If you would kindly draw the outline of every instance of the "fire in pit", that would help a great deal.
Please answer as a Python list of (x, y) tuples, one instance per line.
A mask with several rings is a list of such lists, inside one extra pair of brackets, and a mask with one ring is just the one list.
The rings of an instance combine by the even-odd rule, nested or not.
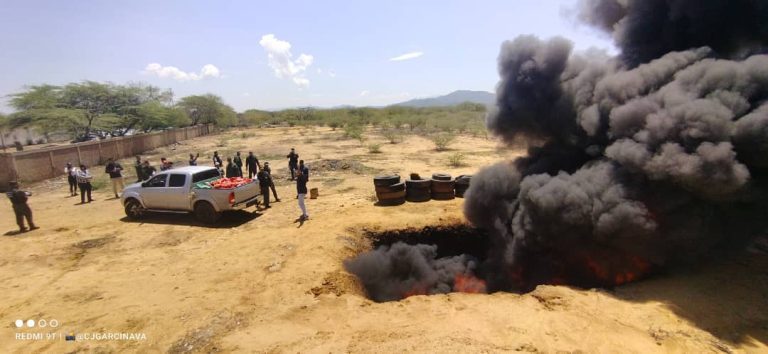
[(527, 292), (542, 284), (561, 285), (565, 284), (583, 287), (612, 287), (643, 278), (652, 272), (653, 266), (641, 258), (608, 251), (566, 254), (556, 257), (554, 253), (526, 254), (526, 258), (509, 267), (504, 266), (504, 254), (492, 238), (492, 234), (467, 225), (453, 225), (448, 226), (378, 232), (370, 232), (365, 235), (372, 241), (373, 249), (345, 262), (345, 268), (359, 278), (369, 297), (376, 301), (393, 301), (416, 295), (426, 295), (452, 292), (485, 293), (498, 291)]

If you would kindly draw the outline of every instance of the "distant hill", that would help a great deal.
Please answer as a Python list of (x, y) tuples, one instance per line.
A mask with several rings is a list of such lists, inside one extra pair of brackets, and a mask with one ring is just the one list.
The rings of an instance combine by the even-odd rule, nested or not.
[(482, 91), (459, 90), (445, 95), (436, 97), (415, 99), (392, 105), (395, 106), (418, 107), (431, 107), (452, 106), (467, 102), (482, 104), (489, 106), (493, 105), (495, 101), (495, 96), (492, 92)]

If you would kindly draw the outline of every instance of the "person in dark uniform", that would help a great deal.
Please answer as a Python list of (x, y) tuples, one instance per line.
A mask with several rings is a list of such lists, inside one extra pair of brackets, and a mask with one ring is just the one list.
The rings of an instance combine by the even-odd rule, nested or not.
[(66, 165), (65, 169), (65, 173), (67, 176), (69, 186), (70, 196), (76, 196), (77, 194), (77, 186), (76, 173), (77, 169), (70, 163), (68, 162)]
[(298, 204), (303, 214), (298, 218), (301, 220), (307, 220), (309, 217), (305, 204), (305, 199), (308, 192), (307, 187), (308, 178), (304, 173), (302, 169), (297, 169), (297, 186)]
[(296, 153), (294, 148), (291, 148), (291, 149), (290, 153), (286, 156), (289, 160), (289, 168), (291, 175), (291, 181), (295, 180), (295, 171), (298, 167), (298, 163), (299, 155)]
[(235, 153), (237, 154), (236, 155), (233, 160), (234, 164), (237, 166), (238, 170), (238, 176), (241, 177), (243, 176), (243, 161), (241, 157), (241, 153), (239, 151)]
[(141, 182), (147, 178), (144, 171), (145, 171), (140, 156), (137, 155), (134, 167), (135, 167), (137, 179), (137, 182)]
[(254, 155), (252, 150), (246, 158), (245, 163), (248, 174), (248, 178), (252, 178), (257, 175), (258, 169), (261, 168), (258, 158)]
[(309, 178), (309, 171), (308, 167), (306, 167), (303, 160), (300, 160), (299, 163), (298, 169), (301, 170), (308, 182)]
[(156, 167), (151, 166), (148, 160), (145, 160), (142, 165), (142, 171), (143, 177), (142, 181), (148, 179), (154, 175), (157, 171)]
[(267, 171), (269, 173), (270, 179), (270, 184), (269, 186), (273, 194), (275, 201), (276, 202), (280, 202), (280, 200), (277, 195), (276, 190), (274, 183), (274, 179), (271, 176), (271, 169), (268, 162), (264, 162), (263, 169)]
[[(263, 202), (264, 208), (271, 208), (269, 204), (270, 199), (269, 196), (269, 189), (271, 182), (271, 178), (269, 173), (265, 168), (258, 172), (257, 176), (259, 183), (260, 191), (263, 196)], [(266, 162), (265, 165), (266, 168)]]
[(9, 183), (10, 190), (7, 195), (11, 202), (15, 214), (16, 220), (20, 233), (27, 231), (24, 222), (25, 218), (29, 226), (29, 230), (34, 230), (39, 228), (34, 223), (32, 219), (32, 213), (27, 203), (28, 197), (32, 195), (30, 192), (20, 190), (17, 182), (13, 181)]
[(236, 164), (233, 163), (232, 158), (227, 158), (226, 173), (225, 175), (227, 178), (238, 177), (239, 171)]
[(189, 166), (197, 166), (197, 160), (199, 157), (199, 153), (195, 154), (197, 155), (190, 154), (189, 157)]

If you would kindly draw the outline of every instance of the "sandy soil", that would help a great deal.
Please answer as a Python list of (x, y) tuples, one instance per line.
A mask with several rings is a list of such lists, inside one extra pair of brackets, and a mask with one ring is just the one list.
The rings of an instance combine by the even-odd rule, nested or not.
[[(542, 286), (527, 295), (500, 293), (489, 295), (463, 294), (412, 297), (399, 302), (377, 303), (367, 300), (353, 277), (342, 270), (342, 261), (369, 247), (361, 232), (463, 222), (461, 199), (386, 207), (375, 207), (371, 177), (379, 173), (472, 173), (479, 167), (520, 153), (483, 138), (461, 137), (452, 151), (436, 153), (430, 141), (414, 135), (393, 146), (371, 132), (367, 143), (382, 142), (382, 154), (371, 154), (358, 141), (338, 139), (342, 133), (320, 128), (276, 128), (241, 131), (201, 138), (152, 152), (148, 157), (156, 163), (162, 155), (183, 162), (190, 151), (201, 151), (201, 163), (210, 164), (208, 157), (216, 148), (226, 156), (235, 150), (252, 151), (278, 169), (278, 192), (283, 199), (266, 212), (229, 214), (218, 228), (204, 227), (187, 215), (155, 216), (138, 222), (126, 221), (121, 205), (106, 188), (96, 192), (94, 204), (76, 205), (80, 197), (68, 197), (63, 178), (29, 187), (35, 194), (29, 202), (42, 229), (20, 235), (0, 236), (0, 353), (57, 352), (427, 352), (594, 352), (619, 353), (690, 352), (768, 352), (768, 256), (760, 251), (712, 262), (698, 269), (681, 270), (614, 290), (583, 290), (560, 286)], [(287, 181), (285, 155), (293, 145), (312, 168), (311, 186), (320, 189), (320, 198), (307, 202), (311, 219), (302, 225), (294, 221), (300, 213), (295, 200), (295, 187)], [(147, 334), (145, 341), (104, 341), (20, 340), (15, 333), (128, 332)], [(55, 329), (16, 329), (16, 319), (57, 319), (61, 325)], [(3, 202), (0, 232), (16, 230), (9, 202)], [(448, 156), (458, 151), (466, 153), (466, 167), (448, 167)]]

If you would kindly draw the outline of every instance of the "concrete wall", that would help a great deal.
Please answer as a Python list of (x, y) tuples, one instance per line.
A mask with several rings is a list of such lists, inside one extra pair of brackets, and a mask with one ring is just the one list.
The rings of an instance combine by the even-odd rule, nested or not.
[(25, 152), (0, 153), (0, 190), (5, 191), (8, 187), (8, 182), (15, 180), (27, 183), (39, 181), (58, 176), (64, 174), (64, 167), (68, 161), (75, 165), (84, 164), (88, 166), (101, 165), (109, 158), (119, 159), (138, 155), (146, 151), (188, 139), (209, 134), (213, 131), (213, 127), (209, 125), (198, 125), (192, 127), (182, 128), (147, 134), (80, 143)]

